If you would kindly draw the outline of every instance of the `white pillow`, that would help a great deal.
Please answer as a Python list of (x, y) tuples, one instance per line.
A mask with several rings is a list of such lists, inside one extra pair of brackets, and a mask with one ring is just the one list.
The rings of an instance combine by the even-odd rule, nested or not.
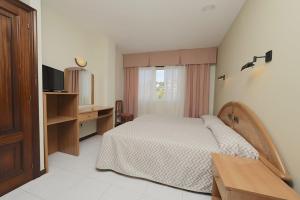
[(245, 157), (254, 159), (258, 159), (259, 155), (259, 154), (255, 148), (249, 143), (240, 135), (232, 129), (224, 124), (216, 123), (212, 123), (208, 125), (208, 127), (212, 132), (217, 140), (218, 143), (220, 147), (222, 153), (228, 154), (231, 155), (236, 155), (241, 157)]
[(204, 126), (208, 127), (210, 124), (213, 124), (218, 123), (226, 125), (221, 121), (223, 120), (220, 120), (217, 116), (211, 115), (202, 115), (201, 118), (203, 120), (204, 124)]

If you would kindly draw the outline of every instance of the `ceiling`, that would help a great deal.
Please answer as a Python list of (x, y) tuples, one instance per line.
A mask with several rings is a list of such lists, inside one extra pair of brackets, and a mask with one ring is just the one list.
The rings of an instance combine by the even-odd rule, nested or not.
[(214, 47), (219, 45), (246, 0), (44, 0), (45, 6), (50, 6), (56, 10), (60, 14), (70, 18), (87, 30), (106, 35), (116, 42), (120, 50), (124, 53), (131, 53), (153, 51), (182, 49), (197, 48)]

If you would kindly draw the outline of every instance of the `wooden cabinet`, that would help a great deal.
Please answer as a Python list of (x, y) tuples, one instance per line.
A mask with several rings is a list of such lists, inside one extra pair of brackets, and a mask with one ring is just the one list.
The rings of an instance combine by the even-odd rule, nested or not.
[(48, 155), (54, 153), (58, 151), (76, 156), (79, 155), (79, 130), (77, 117), (78, 117), (78, 93), (62, 93), (48, 92), (44, 92), (44, 124), (45, 146), (45, 167), (48, 172)]
[(298, 194), (270, 170), (260, 161), (251, 159), (234, 157), (220, 154), (212, 154), (213, 162), (213, 167), (214, 175), (213, 184), (212, 199), (215, 200), (219, 199), (226, 200), (295, 200), (299, 200), (300, 198)]

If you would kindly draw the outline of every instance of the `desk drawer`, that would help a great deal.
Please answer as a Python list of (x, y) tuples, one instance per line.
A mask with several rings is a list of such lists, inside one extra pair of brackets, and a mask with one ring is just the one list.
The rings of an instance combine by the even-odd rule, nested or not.
[(85, 121), (92, 120), (98, 118), (98, 112), (91, 112), (87, 113), (83, 113), (79, 114), (79, 121)]

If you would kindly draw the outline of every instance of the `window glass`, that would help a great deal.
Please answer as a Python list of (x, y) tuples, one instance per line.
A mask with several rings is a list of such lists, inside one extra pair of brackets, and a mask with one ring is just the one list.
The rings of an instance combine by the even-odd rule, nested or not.
[(159, 99), (163, 99), (163, 98), (165, 94), (165, 73), (164, 69), (156, 69), (156, 97)]

